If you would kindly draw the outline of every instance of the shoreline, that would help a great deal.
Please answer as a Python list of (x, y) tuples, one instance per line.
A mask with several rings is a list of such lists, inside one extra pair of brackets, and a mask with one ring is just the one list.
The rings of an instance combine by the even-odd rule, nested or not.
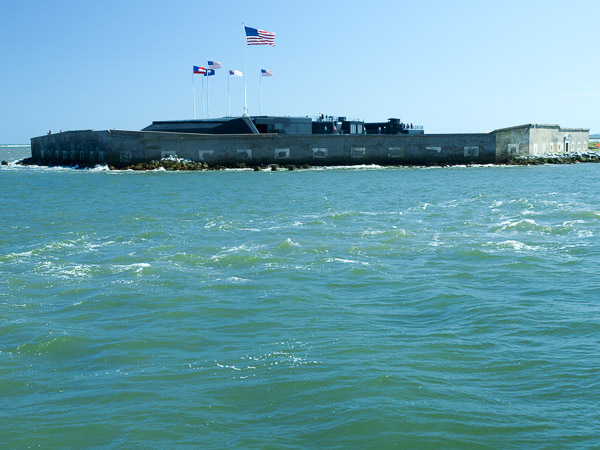
[[(210, 165), (205, 162), (199, 162), (182, 159), (167, 158), (134, 164), (112, 165), (106, 165), (111, 170), (152, 171), (156, 170), (177, 171), (216, 171), (230, 169), (244, 169), (256, 171), (267, 171), (309, 169), (317, 166), (305, 164), (301, 165), (262, 164), (258, 165), (239, 163), (232, 165)], [(491, 165), (525, 166), (530, 165), (559, 164), (594, 163), (600, 163), (600, 152), (589, 151), (583, 152), (536, 155), (529, 155), (513, 157), (503, 163), (491, 163)], [(90, 169), (98, 166), (98, 164), (89, 165), (73, 162), (73, 164), (57, 164), (50, 160), (43, 160), (36, 158), (30, 157), (16, 162), (17, 165), (29, 166), (68, 167), (79, 169)], [(431, 164), (405, 164), (381, 165), (381, 167), (434, 167), (473, 166), (473, 164), (460, 164), (435, 163)], [(2, 161), (2, 165), (8, 165), (8, 161)]]

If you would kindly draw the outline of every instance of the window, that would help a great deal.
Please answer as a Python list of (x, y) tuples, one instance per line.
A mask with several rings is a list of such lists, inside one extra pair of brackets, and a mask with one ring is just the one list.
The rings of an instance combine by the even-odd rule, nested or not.
[(237, 159), (240, 160), (248, 160), (252, 158), (252, 150), (250, 149), (237, 149)]
[(465, 146), (464, 149), (464, 156), (467, 157), (475, 157), (479, 156), (479, 147), (477, 146)]
[(326, 158), (328, 156), (328, 152), (327, 148), (314, 148), (312, 149), (313, 153), (313, 158), (320, 159)]
[(388, 157), (393, 158), (399, 158), (403, 156), (403, 148), (401, 147), (389, 147), (388, 150)]
[(205, 161), (207, 157), (210, 158), (213, 154), (214, 151), (212, 150), (199, 150), (198, 155), (199, 162), (200, 161)]
[(281, 149), (275, 149), (274, 151), (274, 155), (275, 159), (288, 159), (290, 154), (290, 152), (289, 148), (283, 148)]
[(366, 153), (366, 149), (363, 147), (354, 147), (352, 148), (351, 149), (351, 158), (364, 158)]

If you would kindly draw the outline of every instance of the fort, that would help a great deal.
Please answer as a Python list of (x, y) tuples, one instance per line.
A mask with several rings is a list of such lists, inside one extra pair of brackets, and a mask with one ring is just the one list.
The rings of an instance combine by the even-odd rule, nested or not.
[(319, 115), (319, 118), (299, 117), (248, 116), (201, 120), (157, 121), (140, 131), (116, 130), (88, 130), (68, 131), (31, 138), (32, 157), (24, 163), (47, 165), (74, 165), (85, 166), (104, 164), (117, 168), (169, 158), (180, 158), (212, 167), (248, 167), (273, 164), (284, 165), (309, 165), (313, 166), (370, 164), (393, 165), (501, 164), (515, 158), (557, 153), (581, 152), (588, 149), (589, 129), (577, 128), (562, 128), (558, 125), (527, 124), (496, 130), (486, 133), (452, 134), (425, 134), (423, 127), (404, 123), (398, 119), (390, 119), (386, 122), (367, 123), (342, 117)]

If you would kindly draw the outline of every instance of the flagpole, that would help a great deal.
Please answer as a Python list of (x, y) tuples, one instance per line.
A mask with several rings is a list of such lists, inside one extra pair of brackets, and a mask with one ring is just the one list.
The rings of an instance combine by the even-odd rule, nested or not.
[(204, 100), (204, 84), (203, 79), (204, 81), (204, 76), (203, 74), (202, 81), (202, 108), (201, 106), (202, 112), (202, 118), (205, 119), (205, 115)]
[(229, 72), (228, 77), (228, 117), (231, 117), (230, 110), (230, 81), (231, 75)]
[(260, 77), (260, 83), (259, 81), (260, 87), (260, 114), (262, 117), (262, 72), (261, 70)]
[[(244, 77), (244, 115), (246, 116), (248, 115), (247, 102), (247, 92), (246, 81), (246, 77)], [(243, 47), (243, 73), (246, 73), (246, 42), (244, 42)], [(244, 31), (244, 37), (245, 35), (245, 27), (243, 22), (242, 24)]]
[(193, 115), (195, 121), (196, 119), (196, 103), (195, 88), (194, 73), (192, 74), (193, 86)]
[(208, 70), (210, 69), (207, 69), (207, 118), (210, 118), (210, 111), (209, 94), (209, 81)]

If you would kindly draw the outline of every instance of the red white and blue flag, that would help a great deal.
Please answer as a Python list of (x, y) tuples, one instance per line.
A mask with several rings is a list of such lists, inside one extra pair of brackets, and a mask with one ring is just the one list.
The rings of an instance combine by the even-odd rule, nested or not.
[(269, 45), (274, 46), (275, 33), (263, 30), (253, 28), (245, 26), (245, 31), (248, 45)]
[(199, 74), (206, 75), (206, 68), (198, 66), (193, 66), (193, 73), (195, 74)]
[(261, 76), (266, 77), (268, 77), (273, 76), (273, 72), (271, 70), (261, 69)]
[(222, 65), (220, 62), (216, 61), (208, 61), (208, 68), (211, 69), (218, 69), (222, 67)]
[(241, 71), (237, 70), (229, 70), (229, 75), (232, 76), (237, 76), (242, 77), (243, 75), (243, 73)]

